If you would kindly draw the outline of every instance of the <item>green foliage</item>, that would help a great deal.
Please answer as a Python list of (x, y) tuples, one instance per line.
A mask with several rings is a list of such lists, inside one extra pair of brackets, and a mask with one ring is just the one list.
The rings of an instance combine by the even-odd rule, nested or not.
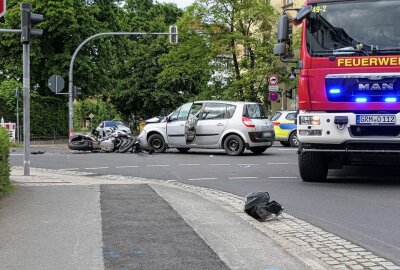
[(102, 121), (111, 120), (121, 121), (122, 119), (120, 115), (113, 105), (110, 102), (97, 99), (85, 99), (74, 103), (75, 117), (74, 122), (76, 131), (81, 130), (81, 127), (84, 126), (86, 120), (89, 119), (89, 115), (93, 114), (94, 116), (92, 120), (92, 128), (93, 128), (100, 124)]
[(11, 185), (9, 177), (10, 175), (9, 154), (9, 134), (8, 130), (5, 129), (0, 127), (0, 197), (1, 197), (7, 192), (11, 189)]

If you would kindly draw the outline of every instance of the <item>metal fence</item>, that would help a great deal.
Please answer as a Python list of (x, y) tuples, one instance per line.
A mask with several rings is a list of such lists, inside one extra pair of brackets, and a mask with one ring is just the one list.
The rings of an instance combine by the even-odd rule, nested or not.
[[(68, 144), (68, 136), (66, 135), (60, 135), (56, 134), (48, 135), (43, 135), (31, 134), (31, 145), (38, 145), (57, 144)], [(20, 144), (21, 143), (23, 143), (23, 136), (21, 136)]]

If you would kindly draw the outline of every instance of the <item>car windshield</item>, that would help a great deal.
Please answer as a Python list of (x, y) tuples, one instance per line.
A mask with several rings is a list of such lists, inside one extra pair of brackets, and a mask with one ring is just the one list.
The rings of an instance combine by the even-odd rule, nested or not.
[(259, 104), (246, 104), (244, 108), (243, 115), (244, 116), (251, 119), (265, 119), (267, 118), (263, 107)]
[(283, 114), (280, 112), (276, 112), (274, 116), (273, 116), (271, 120), (273, 121), (277, 121), (275, 120), (279, 119), (279, 117)]
[(105, 123), (105, 127), (115, 127), (113, 126), (121, 127), (125, 127), (122, 122), (112, 121), (106, 121)]
[(346, 2), (313, 4), (312, 12), (307, 21), (307, 44), (308, 52), (313, 56), (342, 55), (367, 55), (400, 54), (400, 27), (398, 27), (398, 14), (400, 14), (400, 8), (399, 1), (389, 0), (382, 1), (352, 1)]

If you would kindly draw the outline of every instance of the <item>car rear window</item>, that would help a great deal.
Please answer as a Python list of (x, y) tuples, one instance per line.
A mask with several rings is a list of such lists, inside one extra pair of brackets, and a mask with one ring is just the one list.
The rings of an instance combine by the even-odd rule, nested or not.
[(260, 104), (246, 104), (245, 106), (244, 104), (243, 116), (244, 116), (251, 119), (267, 119), (264, 109)]
[(279, 119), (279, 117), (283, 114), (280, 112), (276, 112), (274, 116), (272, 117), (271, 121), (277, 121), (275, 120)]

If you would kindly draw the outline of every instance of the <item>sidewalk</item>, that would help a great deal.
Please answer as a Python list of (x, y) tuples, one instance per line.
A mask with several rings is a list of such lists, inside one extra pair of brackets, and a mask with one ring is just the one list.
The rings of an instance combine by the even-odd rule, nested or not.
[(17, 190), (0, 201), (0, 264), (2, 269), (187, 269), (258, 269), (262, 270), (305, 269), (400, 269), (390, 262), (325, 231), (285, 214), (280, 219), (261, 223), (243, 213), (243, 199), (228, 193), (171, 181), (164, 181), (118, 176), (87, 176), (78, 172), (57, 172), (41, 169), (33, 169), (30, 177), (22, 177), (22, 169), (14, 169), (11, 176)]

